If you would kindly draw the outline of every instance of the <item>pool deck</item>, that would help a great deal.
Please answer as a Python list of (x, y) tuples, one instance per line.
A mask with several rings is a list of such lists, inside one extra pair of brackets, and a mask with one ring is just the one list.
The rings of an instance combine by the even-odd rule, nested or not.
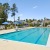
[(14, 41), (11, 41), (0, 39), (0, 50), (50, 50), (50, 48), (45, 46), (33, 44), (26, 43)]
[(7, 30), (0, 30), (0, 34), (6, 34), (4, 33), (14, 32), (16, 30), (14, 29), (11, 29)]
[[(47, 46), (39, 45), (27, 43), (15, 41), (8, 40), (0, 39), (0, 50), (50, 50), (50, 46), (49, 48), (50, 44), (50, 34), (49, 36), (49, 40), (48, 38)], [(8, 33), (9, 32), (14, 32), (15, 30), (16, 29), (11, 29), (9, 30), (2, 30), (1, 29), (0, 34)], [(31, 28), (31, 27), (30, 26), (30, 28)], [(28, 29), (29, 29), (29, 28), (28, 27)]]
[[(0, 34), (3, 34), (16, 31), (15, 29), (10, 29), (6, 30), (0, 30)], [(27, 27), (25, 28), (19, 28), (17, 29), (23, 30), (33, 28), (35, 27)]]
[(47, 41), (47, 46), (50, 47), (50, 36), (49, 34), (48, 43)]

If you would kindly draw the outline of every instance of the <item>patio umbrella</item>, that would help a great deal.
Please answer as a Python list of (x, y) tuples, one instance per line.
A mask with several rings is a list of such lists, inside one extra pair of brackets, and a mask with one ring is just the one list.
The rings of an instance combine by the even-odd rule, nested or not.
[(1, 24), (7, 25), (11, 24), (9, 22), (5, 22)]
[(9, 22), (5, 22), (1, 24), (5, 25), (5, 29), (7, 29), (7, 25), (11, 25), (10, 24)]
[(21, 24), (23, 23), (20, 21), (16, 21), (18, 22), (14, 22), (13, 24), (18, 24), (16, 25)]

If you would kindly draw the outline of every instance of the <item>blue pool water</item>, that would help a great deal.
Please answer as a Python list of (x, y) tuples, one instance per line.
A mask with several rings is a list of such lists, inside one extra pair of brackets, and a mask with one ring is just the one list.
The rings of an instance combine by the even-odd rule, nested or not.
[(31, 29), (24, 30), (17, 32), (18, 31), (14, 32), (13, 32), (5, 34), (1, 34), (0, 37), (2, 39), (12, 40), (17, 41), (26, 42), (36, 44), (46, 45), (47, 43), (48, 37), (50, 32), (50, 28), (33, 28)]

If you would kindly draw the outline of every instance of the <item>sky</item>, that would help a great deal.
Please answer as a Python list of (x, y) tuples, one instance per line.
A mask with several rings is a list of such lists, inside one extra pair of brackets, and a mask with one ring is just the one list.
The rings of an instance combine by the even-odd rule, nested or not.
[[(18, 8), (18, 13), (16, 13), (16, 17), (15, 15), (17, 21), (18, 16), (20, 16), (21, 20), (28, 19), (43, 19), (44, 17), (49, 18), (50, 18), (50, 0), (0, 0), (0, 3), (4, 3), (8, 2), (10, 5), (11, 7), (14, 2), (17, 6)], [(9, 13), (8, 18), (8, 20), (12, 20), (13, 22), (13, 17), (11, 17), (11, 13)]]

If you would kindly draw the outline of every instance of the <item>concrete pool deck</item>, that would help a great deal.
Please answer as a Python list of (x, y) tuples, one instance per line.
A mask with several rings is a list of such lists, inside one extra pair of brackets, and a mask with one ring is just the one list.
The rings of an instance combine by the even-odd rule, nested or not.
[(14, 29), (11, 29), (7, 30), (0, 30), (0, 34), (6, 34), (4, 33), (14, 32), (16, 30)]
[(49, 34), (48, 43), (47, 41), (47, 46), (50, 47), (50, 36)]
[(0, 39), (0, 50), (50, 50), (50, 48), (45, 46), (33, 44), (26, 43), (14, 41), (12, 41)]
[[(3, 34), (16, 31), (15, 29), (10, 29), (6, 30), (0, 30), (0, 34)], [(27, 27), (25, 28), (17, 28), (20, 29), (25, 30), (26, 29), (35, 28), (33, 27)]]

